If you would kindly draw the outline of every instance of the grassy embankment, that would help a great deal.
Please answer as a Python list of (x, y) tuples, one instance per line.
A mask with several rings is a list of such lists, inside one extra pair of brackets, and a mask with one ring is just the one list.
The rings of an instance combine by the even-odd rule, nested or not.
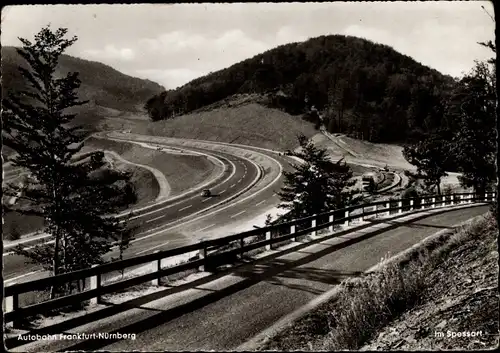
[(131, 131), (134, 133), (161, 136), (207, 140), (214, 141), (249, 145), (266, 148), (280, 150), (293, 149), (298, 145), (297, 134), (302, 133), (308, 137), (314, 136), (317, 132), (312, 124), (303, 120), (297, 116), (292, 116), (277, 109), (270, 109), (256, 103), (247, 103), (240, 105), (233, 103), (230, 107), (223, 107), (214, 109), (210, 111), (201, 111), (163, 121), (152, 122), (142, 127), (138, 126)]
[[(490, 349), (498, 345), (498, 246), (497, 242), (498, 226), (493, 216), (488, 215), (453, 231), (445, 232), (427, 242), (404, 258), (360, 279), (348, 280), (342, 283), (339, 294), (331, 300), (299, 319), (264, 343), (260, 348), (264, 350), (301, 350), (305, 351), (326, 350), (391, 350)], [(448, 332), (481, 331), (482, 335), (477, 337), (455, 338), (447, 337)], [(437, 337), (439, 332), (443, 333), (445, 337)]]
[(185, 154), (170, 154), (152, 149), (146, 148), (136, 144), (102, 139), (91, 138), (86, 141), (86, 149), (102, 149), (114, 151), (119, 154), (128, 161), (149, 166), (157, 169), (164, 174), (170, 186), (171, 190), (170, 196), (175, 196), (211, 178), (220, 172), (220, 168), (216, 166), (204, 156)]

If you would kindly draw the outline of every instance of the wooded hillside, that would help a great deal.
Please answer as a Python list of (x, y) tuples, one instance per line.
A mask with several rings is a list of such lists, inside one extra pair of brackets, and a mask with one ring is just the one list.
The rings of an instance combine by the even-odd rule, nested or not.
[[(148, 100), (146, 107), (152, 120), (171, 119), (239, 93), (266, 93), (270, 96), (269, 105), (282, 109), (291, 114), (298, 115), (319, 125), (320, 119), (330, 132), (340, 132), (374, 142), (403, 142), (420, 138), (428, 133), (449, 125), (442, 117), (443, 102), (447, 99), (447, 94), (454, 86), (453, 79), (425, 66), (385, 45), (377, 44), (364, 39), (340, 35), (331, 35), (314, 38), (304, 42), (283, 45), (236, 64), (230, 67), (194, 80), (174, 90), (164, 91)], [(314, 112), (313, 106), (320, 114)]]

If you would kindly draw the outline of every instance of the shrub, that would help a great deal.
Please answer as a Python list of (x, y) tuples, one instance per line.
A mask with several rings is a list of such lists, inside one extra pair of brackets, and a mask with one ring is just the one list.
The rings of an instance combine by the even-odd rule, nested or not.
[(19, 226), (16, 222), (13, 222), (10, 228), (10, 232), (6, 232), (5, 237), (8, 240), (17, 240), (21, 238), (21, 232)]
[(413, 187), (407, 188), (409, 189), (404, 190), (401, 196), (403, 199), (407, 198), (411, 198), (418, 197), (419, 195), (418, 191)]

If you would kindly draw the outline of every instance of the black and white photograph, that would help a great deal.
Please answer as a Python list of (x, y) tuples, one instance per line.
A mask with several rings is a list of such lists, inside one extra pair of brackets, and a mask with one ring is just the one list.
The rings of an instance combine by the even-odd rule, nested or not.
[(3, 345), (8, 352), (327, 351), (381, 351), (492, 350), (499, 347), (498, 160), (496, 5), (491, 1), (339, 2), (12, 4), (1, 8), (2, 285)]

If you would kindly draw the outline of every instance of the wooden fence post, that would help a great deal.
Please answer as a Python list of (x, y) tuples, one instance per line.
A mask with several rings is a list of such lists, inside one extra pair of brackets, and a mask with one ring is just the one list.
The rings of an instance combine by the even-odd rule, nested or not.
[[(14, 294), (13, 296), (5, 297), (5, 311), (6, 313), (10, 312), (15, 311), (19, 308), (18, 295), (19, 294)], [(9, 327), (16, 328), (20, 328), (20, 321), (19, 319), (15, 319), (10, 323), (6, 323), (6, 326)]]
[(350, 213), (349, 211), (345, 211), (345, 217), (346, 219), (344, 223), (345, 227), (348, 227), (349, 225), (349, 220), (348, 218)]
[(410, 199), (410, 211), (412, 211), (414, 207), (413, 208), (414, 202), (413, 198), (411, 201)]
[[(317, 221), (317, 220), (315, 217), (313, 220), (312, 218), (311, 226), (312, 228), (316, 227)], [(313, 237), (315, 237), (317, 235), (317, 231), (315, 230), (313, 230), (310, 235)], [(316, 217), (317, 215), (315, 214), (312, 216)]]
[[(329, 223), (333, 222), (334, 221), (334, 217), (335, 216), (331, 215), (329, 217)], [(334, 228), (334, 226), (332, 223), (329, 227), (329, 231), (332, 232), (333, 232)]]
[(398, 201), (398, 214), (401, 214), (403, 212), (402, 207), (402, 201)]
[[(294, 234), (296, 231), (296, 227), (295, 225), (291, 225), (290, 232), (290, 234)], [(298, 239), (294, 237), (293, 239), (292, 237), (292, 241), (296, 242), (297, 240)]]
[(243, 258), (244, 252), (244, 238), (241, 238), (240, 241), (240, 249), (241, 249), (240, 253), (240, 257)]
[(436, 198), (434, 196), (432, 199), (432, 204), (431, 208), (435, 208), (436, 206), (435, 202)]
[[(159, 260), (155, 260), (151, 261), (151, 273), (157, 273), (161, 268), (161, 259), (157, 259)], [(159, 286), (160, 284), (160, 278), (158, 277), (151, 280), (151, 285), (155, 286)], [(160, 250), (156, 250), (152, 253), (158, 253), (159, 251)]]
[[(199, 271), (204, 272), (205, 270), (206, 261), (207, 255), (207, 249), (205, 245), (204, 245), (202, 249), (199, 250), (199, 258), (205, 260), (203, 264), (199, 266)], [(203, 243), (203, 241), (200, 241), (200, 243)]]
[[(271, 231), (267, 231), (265, 235), (265, 239), (268, 240), (272, 239), (271, 238)], [(265, 250), (271, 250), (271, 244), (266, 244), (265, 246)]]
[(387, 211), (386, 216), (390, 216), (390, 202), (388, 202), (387, 201), (386, 206)]

